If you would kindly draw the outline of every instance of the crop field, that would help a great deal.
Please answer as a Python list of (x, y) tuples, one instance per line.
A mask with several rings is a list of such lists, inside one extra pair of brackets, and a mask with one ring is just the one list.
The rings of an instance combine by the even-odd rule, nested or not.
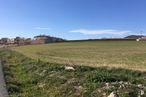
[(85, 42), (73, 42), (59, 43), (40, 45), (34, 45), (26, 46), (12, 47), (11, 49), (18, 52), (23, 54), (28, 57), (30, 57), (34, 59), (39, 59), (46, 62), (62, 64), (75, 65), (84, 65), (94, 67), (102, 67), (100, 66), (108, 67), (112, 67), (129, 69), (136, 70), (145, 71), (146, 69), (146, 42), (126, 41), (87, 41)]

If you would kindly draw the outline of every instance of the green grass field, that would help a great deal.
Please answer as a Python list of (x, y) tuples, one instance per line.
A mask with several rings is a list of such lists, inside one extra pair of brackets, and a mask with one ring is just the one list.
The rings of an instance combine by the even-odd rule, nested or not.
[[(10, 97), (108, 97), (108, 96), (111, 92), (116, 91), (119, 96), (120, 97), (146, 97), (146, 93), (144, 95), (140, 96), (140, 91), (142, 91), (146, 92), (146, 86), (145, 88), (146, 82), (146, 72), (136, 71), (124, 69), (120, 69), (112, 68), (113, 69), (106, 68), (102, 68), (100, 67), (96, 68), (85, 66), (74, 66), (75, 71), (69, 70), (65, 70), (65, 65), (51, 63), (38, 60), (34, 60), (22, 55), (22, 54), (12, 51), (6, 49), (2, 50), (0, 48), (0, 57), (3, 63), (3, 65), (5, 77), (7, 87)], [(111, 84), (107, 86), (106, 82), (107, 83)], [(141, 86), (138, 85), (140, 84)]]
[(36, 45), (24, 46), (14, 47), (10, 49), (14, 50), (34, 59), (39, 59), (43, 61), (54, 63), (62, 64), (77, 65), (84, 65), (96, 67), (104, 66), (113, 67), (123, 68), (136, 70), (145, 71), (146, 69), (146, 42), (126, 41), (90, 41), (86, 42), (74, 42), (62, 43), (58, 43), (42, 45)]

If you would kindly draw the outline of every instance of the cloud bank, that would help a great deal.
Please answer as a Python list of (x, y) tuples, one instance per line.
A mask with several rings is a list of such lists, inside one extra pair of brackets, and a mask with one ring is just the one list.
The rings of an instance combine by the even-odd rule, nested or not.
[(111, 29), (95, 30), (82, 29), (79, 29), (70, 31), (71, 32), (75, 33), (73, 32), (77, 33), (81, 33), (87, 35), (98, 35), (105, 34), (118, 35), (122, 35), (129, 34), (132, 32), (130, 31), (126, 31), (128, 30), (123, 31)]

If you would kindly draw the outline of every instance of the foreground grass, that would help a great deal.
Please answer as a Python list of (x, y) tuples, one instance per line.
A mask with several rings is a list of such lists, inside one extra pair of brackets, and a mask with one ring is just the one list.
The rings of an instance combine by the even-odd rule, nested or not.
[[(39, 60), (34, 60), (26, 57), (21, 54), (8, 50), (1, 50), (0, 52), (0, 56), (3, 61), (4, 64), (5, 76), (6, 81), (8, 90), (11, 97), (83, 97), (101, 97), (109, 95), (112, 91), (116, 91), (118, 90), (120, 97), (137, 97), (141, 88), (136, 86), (139, 84), (146, 85), (146, 73), (137, 71), (132, 71), (124, 69), (114, 69), (103, 67), (105, 68), (95, 68), (84, 66), (74, 66), (75, 70), (76, 71), (69, 71), (65, 70), (64, 65), (52, 64), (47, 62), (43, 62)], [(121, 84), (118, 83), (122, 81), (124, 82), (131, 83), (127, 87), (119, 89), (120, 85)], [(109, 83), (113, 84), (113, 86), (109, 88), (105, 86), (105, 83)], [(142, 89), (146, 92), (144, 87), (144, 89)], [(146, 95), (142, 96), (145, 97)]]
[(96, 67), (105, 66), (123, 68), (135, 70), (146, 71), (146, 62), (145, 57), (146, 59), (146, 54), (145, 49), (146, 51), (146, 42), (126, 41), (91, 41), (87, 42), (81, 42), (63, 43), (59, 43), (44, 45), (37, 45), (25, 46), (15, 47), (11, 49), (14, 50), (34, 59), (39, 59), (43, 61), (54, 63), (62, 64), (66, 64), (83, 65)]

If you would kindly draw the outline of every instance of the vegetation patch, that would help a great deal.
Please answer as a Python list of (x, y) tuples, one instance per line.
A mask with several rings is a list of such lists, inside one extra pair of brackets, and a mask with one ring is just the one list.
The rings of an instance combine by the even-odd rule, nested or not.
[[(142, 92), (146, 92), (146, 74), (145, 72), (135, 71), (124, 69), (109, 68), (105, 67), (96, 68), (85, 66), (71, 66), (75, 69), (73, 70), (66, 70), (65, 68), (67, 65), (54, 64), (46, 62), (44, 62), (38, 59), (36, 60), (28, 58), (23, 55), (13, 51), (9, 50), (0, 50), (0, 56), (3, 62), (4, 66), (4, 70), (7, 87), (9, 93), (11, 97), (83, 97), (99, 97), (108, 96), (111, 92), (115, 91), (121, 97), (136, 97), (142, 93)], [(145, 97), (146, 95), (146, 94), (143, 94), (143, 97)]]

